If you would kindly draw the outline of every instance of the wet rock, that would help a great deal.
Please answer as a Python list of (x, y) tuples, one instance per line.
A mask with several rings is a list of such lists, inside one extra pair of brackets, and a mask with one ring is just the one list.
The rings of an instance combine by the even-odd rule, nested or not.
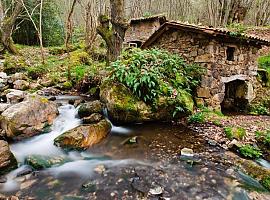
[(128, 138), (121, 143), (122, 145), (126, 145), (137, 144), (138, 142), (138, 136), (133, 136), (135, 137)]
[(10, 150), (8, 143), (6, 141), (0, 140), (0, 175), (4, 174), (12, 170), (17, 168), (17, 163), (16, 159)]
[(28, 156), (25, 160), (25, 164), (26, 164), (30, 166), (35, 170), (38, 170), (50, 168), (50, 167), (63, 164), (69, 161), (69, 160), (62, 156), (54, 157), (38, 155), (30, 155), (32, 156)]
[(99, 174), (103, 174), (106, 170), (105, 166), (103, 165), (99, 165), (95, 167), (94, 171)]
[(47, 99), (50, 101), (55, 101), (57, 99), (55, 98), (57, 97), (53, 96)]
[(61, 135), (54, 140), (54, 144), (59, 147), (61, 147), (65, 149), (75, 149), (79, 150), (86, 149), (102, 141), (102, 139), (106, 137), (110, 131), (111, 129), (111, 125), (106, 119), (100, 121), (100, 122), (96, 124), (86, 125), (82, 125), (67, 132)]
[(39, 96), (29, 96), (26, 100), (20, 103), (14, 105), (5, 110), (2, 115), (1, 125), (2, 129), (6, 131), (6, 135), (8, 138), (27, 137), (40, 133), (42, 129), (52, 123), (58, 113), (57, 105), (53, 102), (51, 102), (46, 99)]
[[(0, 176), (0, 183), (4, 183), (7, 182), (7, 178), (3, 176)], [(0, 199), (1, 199), (1, 198), (0, 197)]]
[(17, 173), (16, 177), (21, 177), (32, 173), (33, 171), (32, 167), (28, 166), (26, 167), (21, 171)]
[(56, 96), (62, 94), (62, 93), (61, 91), (57, 89), (52, 87), (47, 87), (49, 88), (44, 88), (38, 91), (37, 93), (38, 95), (47, 96)]
[(18, 103), (24, 100), (24, 99), (27, 95), (27, 93), (23, 91), (14, 89), (9, 89), (4, 92), (4, 93), (7, 99), (7, 103), (13, 104)]
[(194, 153), (192, 149), (187, 148), (183, 148), (181, 151), (181, 156), (193, 157), (194, 155)]
[(84, 183), (82, 186), (82, 190), (89, 193), (95, 192), (97, 188), (96, 185), (96, 183), (92, 181), (91, 181)]
[(149, 189), (151, 190), (149, 191), (150, 195), (160, 195), (164, 192), (164, 188), (160, 187), (162, 186), (158, 186), (154, 188)]
[(94, 113), (92, 114), (88, 117), (84, 117), (83, 119), (83, 123), (85, 124), (89, 124), (96, 123), (102, 120), (103, 118), (104, 117), (100, 114), (98, 113)]
[(81, 104), (80, 109), (79, 107), (78, 114), (80, 118), (82, 118), (87, 117), (94, 113), (98, 113), (102, 114), (103, 112), (104, 105), (99, 101), (97, 100), (98, 101), (89, 102)]
[(19, 90), (25, 90), (29, 89), (30, 84), (28, 84), (30, 83), (24, 80), (16, 80), (13, 84), (13, 88)]

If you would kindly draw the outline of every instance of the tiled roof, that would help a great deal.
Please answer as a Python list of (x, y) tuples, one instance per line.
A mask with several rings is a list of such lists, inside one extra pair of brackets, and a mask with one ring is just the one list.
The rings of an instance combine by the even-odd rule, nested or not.
[(145, 48), (150, 45), (159, 37), (166, 31), (172, 28), (195, 33), (199, 33), (207, 35), (210, 37), (215, 38), (222, 38), (230, 40), (234, 43), (247, 43), (253, 45), (265, 45), (270, 46), (270, 41), (267, 40), (259, 37), (243, 34), (227, 30), (227, 29), (218, 28), (214, 28), (198, 25), (183, 23), (171, 21), (164, 23), (141, 47)]
[(134, 18), (130, 19), (130, 22), (133, 23), (145, 21), (155, 20), (157, 19), (161, 20), (166, 21), (166, 16), (163, 14), (157, 14), (159, 15), (154, 15), (146, 17)]

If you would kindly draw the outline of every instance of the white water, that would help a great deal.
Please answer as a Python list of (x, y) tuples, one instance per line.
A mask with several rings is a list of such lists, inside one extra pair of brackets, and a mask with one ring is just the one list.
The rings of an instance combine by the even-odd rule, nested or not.
[(46, 134), (40, 135), (28, 140), (11, 145), (11, 150), (14, 154), (18, 161), (22, 163), (27, 156), (35, 154), (37, 155), (56, 156), (62, 155), (63, 153), (60, 149), (55, 146), (54, 145), (54, 140), (55, 138), (63, 133), (80, 125), (81, 121), (80, 119), (76, 118), (77, 113), (77, 109), (75, 109), (75, 107), (71, 105), (65, 105), (60, 107), (59, 108), (59, 115), (54, 122), (52, 126), (52, 131)]
[[(67, 153), (58, 148), (54, 145), (54, 139), (63, 133), (76, 127), (81, 124), (81, 119), (76, 118), (78, 110), (74, 106), (67, 104), (59, 107), (59, 116), (55, 120), (51, 128), (51, 132), (31, 138), (31, 139), (16, 143), (10, 146), (11, 150), (20, 164), (21, 166), (17, 169), (13, 171), (6, 175), (7, 181), (6, 183), (0, 185), (0, 191), (7, 192), (15, 191), (20, 189), (20, 181), (16, 178), (18, 173), (23, 171), (28, 167), (25, 165), (23, 165), (26, 157), (31, 155), (56, 156), (63, 156), (68, 157), (71, 161), (60, 166), (56, 166), (51, 168), (43, 171), (57, 177), (60, 176), (68, 176), (69, 173), (75, 173), (80, 176), (86, 177), (90, 177), (94, 172), (95, 167), (98, 165), (106, 165), (106, 167), (121, 165), (125, 165), (134, 163), (141, 164), (147, 164), (142, 162), (130, 159), (124, 160), (101, 160), (95, 155), (90, 154), (85, 152), (80, 152), (74, 151)], [(127, 134), (132, 131), (123, 127), (117, 127), (112, 125), (112, 132), (116, 134)], [(88, 158), (92, 158), (91, 160), (87, 160)]]

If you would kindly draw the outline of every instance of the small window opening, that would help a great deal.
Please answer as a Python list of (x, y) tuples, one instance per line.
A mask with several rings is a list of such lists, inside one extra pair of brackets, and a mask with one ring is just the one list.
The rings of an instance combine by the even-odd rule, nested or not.
[(234, 61), (234, 59), (235, 47), (228, 47), (226, 52), (227, 56), (227, 60), (230, 61)]

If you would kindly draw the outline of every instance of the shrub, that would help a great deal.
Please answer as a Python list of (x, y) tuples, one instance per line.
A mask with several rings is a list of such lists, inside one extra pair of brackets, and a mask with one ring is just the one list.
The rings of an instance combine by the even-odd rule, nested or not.
[(261, 104), (251, 106), (250, 110), (250, 114), (255, 115), (269, 115), (270, 113), (269, 114), (269, 110), (263, 101), (262, 103), (259, 103)]
[(186, 105), (183, 104), (187, 98), (191, 98), (192, 91), (199, 83), (201, 75), (203, 72), (202, 68), (196, 65), (187, 65), (182, 58), (177, 55), (171, 54), (166, 51), (155, 49), (148, 50), (130, 49), (123, 53), (119, 60), (111, 64), (109, 69), (112, 70), (111, 79), (115, 80), (123, 84), (127, 87), (138, 97), (146, 103), (152, 105), (156, 105), (157, 101), (160, 96), (166, 97), (175, 108), (174, 115), (178, 113), (182, 113), (188, 110)]
[(196, 113), (192, 115), (188, 118), (188, 122), (191, 123), (204, 123), (206, 122), (206, 118), (204, 113), (203, 112), (199, 112), (197, 113)]
[(254, 159), (261, 157), (262, 155), (262, 154), (261, 150), (253, 146), (249, 145), (244, 145), (242, 146), (241, 146), (239, 150), (240, 150), (240, 154), (247, 158), (253, 159), (256, 158)]
[(268, 131), (263, 132), (265, 131), (257, 131), (256, 134), (256, 138), (257, 140), (265, 145), (270, 146), (270, 130), (266, 130)]
[(90, 55), (86, 52), (81, 50), (77, 50), (75, 51), (70, 53), (70, 58), (72, 65), (76, 66), (79, 65), (90, 65), (92, 61), (91, 62), (91, 58)]
[(233, 139), (241, 140), (245, 137), (246, 133), (246, 130), (244, 128), (240, 127), (224, 127), (224, 131), (228, 139), (232, 140)]
[(266, 70), (266, 78), (265, 76), (266, 80), (265, 80), (266, 82), (266, 86), (268, 86), (269, 88), (270, 84), (270, 53), (269, 55), (263, 56), (258, 59), (259, 67)]

